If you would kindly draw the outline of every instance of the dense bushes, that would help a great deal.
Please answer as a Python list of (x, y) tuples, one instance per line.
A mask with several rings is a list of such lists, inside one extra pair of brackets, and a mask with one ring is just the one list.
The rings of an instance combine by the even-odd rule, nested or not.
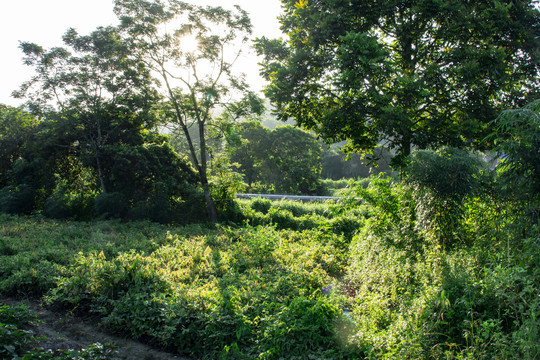
[(479, 159), (461, 151), (448, 149), (435, 152), (420, 151), (413, 155), (404, 183), (393, 183), (387, 179), (374, 179), (366, 190), (359, 186), (350, 189), (351, 204), (368, 203), (370, 216), (351, 244), (349, 265), (341, 291), (346, 294), (356, 325), (356, 335), (351, 338), (356, 347), (364, 349), (375, 358), (535, 359), (540, 353), (537, 315), (540, 302), (531, 294), (539, 292), (538, 272), (540, 239), (537, 225), (529, 229), (530, 219), (518, 196), (512, 200), (498, 192), (507, 180), (505, 168), (489, 173)]
[(153, 130), (154, 120), (148, 112), (133, 112), (118, 104), (109, 104), (97, 117), (84, 112), (66, 114), (48, 113), (39, 118), (21, 110), (4, 106), (0, 106), (0, 127), (6, 132), (0, 138), (0, 146), (3, 157), (0, 161), (0, 213), (23, 214), (40, 213), (55, 219), (89, 220), (95, 218), (149, 219), (159, 222), (180, 222), (203, 221), (206, 216), (197, 174), (188, 161), (176, 154), (168, 144), (168, 138)]

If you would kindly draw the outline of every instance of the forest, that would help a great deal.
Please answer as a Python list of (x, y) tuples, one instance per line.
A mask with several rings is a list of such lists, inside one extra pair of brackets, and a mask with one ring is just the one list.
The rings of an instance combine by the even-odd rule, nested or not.
[[(60, 47), (46, 48), (31, 42), (20, 42), (25, 64), (34, 70), (34, 76), (12, 94), (25, 102), (19, 107), (0, 104), (0, 359), (136, 359), (117, 344), (94, 343), (76, 350), (42, 346), (47, 342), (33, 333), (40, 319), (26, 304), (33, 303), (62, 315), (88, 320), (105, 332), (144, 343), (155, 349), (191, 359), (532, 359), (540, 358), (540, 7), (536, 0), (388, 0), (382, 1), (282, 0), (281, 39), (253, 38), (250, 15), (239, 7), (202, 6), (175, 0), (113, 0), (118, 26), (99, 27), (87, 35), (67, 28)], [(268, 82), (263, 96), (252, 89), (234, 63), (249, 46), (259, 54), (261, 74)], [(334, 196), (334, 200), (306, 202), (236, 197), (242, 193)]]

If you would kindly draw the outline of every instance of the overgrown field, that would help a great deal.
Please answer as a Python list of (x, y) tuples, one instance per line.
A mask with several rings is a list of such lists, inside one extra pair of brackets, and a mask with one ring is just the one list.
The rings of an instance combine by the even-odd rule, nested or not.
[[(462, 197), (459, 209), (432, 201), (428, 211), (424, 209), (427, 194), (388, 179), (374, 178), (368, 187), (352, 186), (344, 203), (312, 204), (258, 200), (237, 201), (235, 214), (227, 224), (215, 225), (166, 226), (148, 222), (97, 221), (93, 222), (61, 222), (38, 217), (0, 216), (0, 292), (2, 296), (43, 298), (49, 306), (94, 317), (108, 330), (195, 358), (220, 359), (535, 359), (540, 355), (539, 322), (540, 230), (526, 208), (485, 193)], [(23, 344), (11, 350), (21, 353), (30, 346)]]

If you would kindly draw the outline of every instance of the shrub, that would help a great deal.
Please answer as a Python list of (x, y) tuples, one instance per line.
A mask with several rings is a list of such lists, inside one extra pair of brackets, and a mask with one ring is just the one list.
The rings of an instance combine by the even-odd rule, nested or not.
[(65, 219), (88, 220), (95, 216), (94, 209), (94, 201), (95, 193), (91, 191), (78, 192), (69, 188), (67, 181), (63, 180), (64, 181), (59, 181), (53, 193), (45, 202), (44, 213), (49, 217), (57, 219)]
[(116, 192), (110, 193), (101, 193), (96, 196), (94, 206), (96, 214), (101, 217), (106, 219), (111, 218), (122, 218), (126, 216), (129, 208), (125, 197), (122, 193)]
[(22, 349), (35, 342), (31, 331), (22, 329), (23, 328), (37, 321), (36, 315), (30, 312), (24, 305), (13, 307), (6, 305), (0, 305), (0, 358), (5, 359), (18, 358), (18, 354), (20, 354)]
[(34, 198), (35, 192), (33, 188), (30, 185), (23, 184), (16, 186), (8, 186), (0, 189), (0, 213), (15, 214), (30, 214), (34, 208), (35, 202)]
[(321, 299), (296, 298), (286, 305), (275, 304), (279, 309), (263, 319), (263, 327), (262, 332), (264, 336), (259, 347), (260, 355), (256, 358), (263, 359), (304, 359), (307, 353), (316, 354), (323, 358), (330, 358), (339, 351), (331, 350), (335, 345), (335, 330), (336, 320), (342, 312), (337, 306)]
[(463, 150), (451, 148), (445, 148), (436, 151), (424, 150), (414, 151), (409, 158), (409, 163), (404, 172), (404, 180), (412, 189), (414, 198), (416, 202), (416, 211), (418, 220), (416, 224), (419, 231), (424, 233), (443, 247), (455, 245), (456, 241), (463, 241), (462, 228), (462, 220), (465, 213), (465, 206), (466, 202), (482, 192), (482, 170), (484, 163), (477, 157)]
[(261, 213), (266, 214), (272, 206), (272, 202), (268, 199), (262, 198), (256, 198), (252, 200), (250, 204), (252, 209)]

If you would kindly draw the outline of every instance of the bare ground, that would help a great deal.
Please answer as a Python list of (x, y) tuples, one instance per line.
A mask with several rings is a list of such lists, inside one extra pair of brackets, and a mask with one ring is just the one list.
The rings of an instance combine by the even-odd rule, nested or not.
[(94, 343), (109, 344), (116, 346), (118, 351), (116, 359), (143, 360), (192, 360), (192, 359), (173, 354), (133, 340), (109, 334), (101, 330), (96, 324), (89, 320), (85, 320), (70, 313), (66, 313), (58, 312), (43, 306), (38, 301), (32, 300), (26, 300), (0, 299), (0, 304), (6, 304), (12, 306), (17, 306), (23, 304), (27, 306), (29, 310), (36, 314), (41, 321), (32, 329), (37, 337), (47, 337), (33, 346), (45, 349), (78, 349), (85, 348)]

